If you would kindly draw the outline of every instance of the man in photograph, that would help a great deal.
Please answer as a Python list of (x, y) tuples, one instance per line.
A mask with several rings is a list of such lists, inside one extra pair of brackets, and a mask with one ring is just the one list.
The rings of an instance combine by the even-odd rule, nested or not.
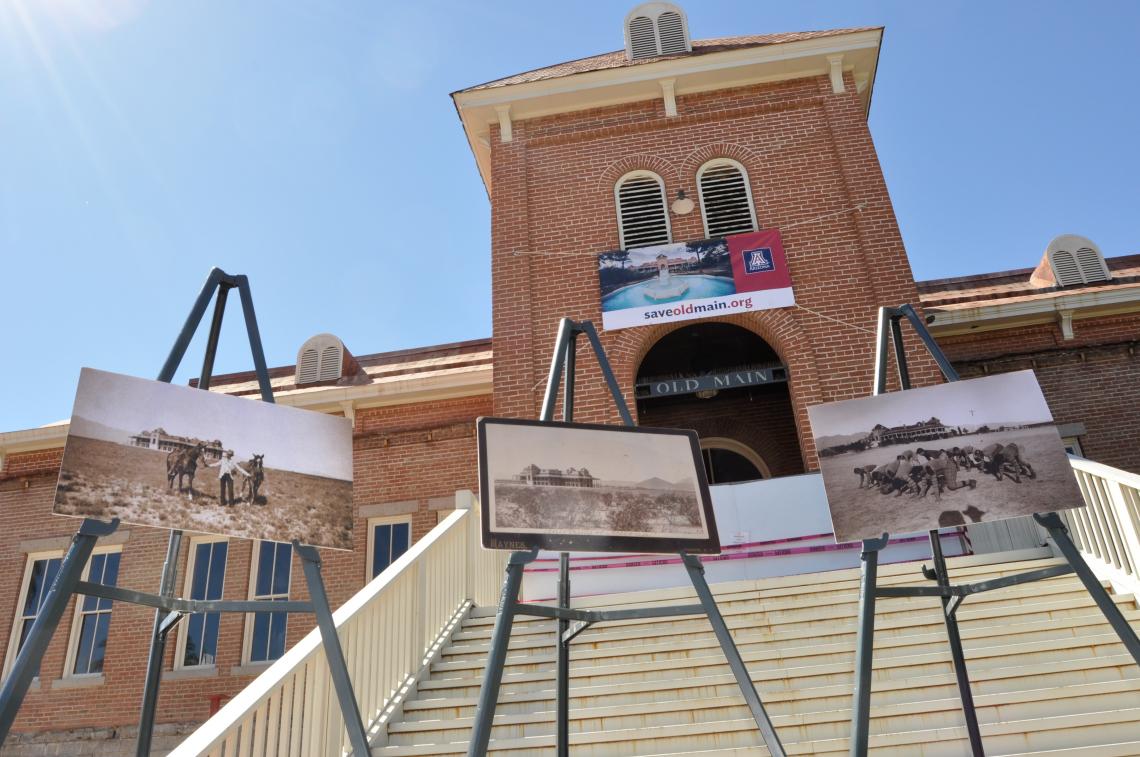
[(234, 493), (233, 475), (235, 472), (249, 478), (250, 474), (242, 468), (240, 464), (233, 460), (233, 450), (226, 450), (222, 458), (216, 463), (206, 463), (207, 467), (219, 467), (219, 500), (222, 507), (236, 504)]

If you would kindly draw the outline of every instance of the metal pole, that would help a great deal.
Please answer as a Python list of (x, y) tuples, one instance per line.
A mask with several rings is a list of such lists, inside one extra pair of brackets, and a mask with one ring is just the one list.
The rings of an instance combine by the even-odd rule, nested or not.
[[(569, 620), (561, 618), (557, 621), (556, 655), (556, 757), (569, 757), (569, 708), (570, 640), (566, 633), (569, 628)], [(565, 342), (565, 353), (563, 371), (563, 421), (569, 423), (573, 420), (577, 338), (579, 332), (572, 327)], [(570, 594), (569, 553), (561, 552), (559, 562), (558, 605), (563, 608), (570, 608)]]
[[(972, 754), (976, 757), (984, 757), (984, 749), (974, 701), (972, 695), (966, 662), (955, 613), (951, 608), (951, 597), (945, 596), (941, 598), (944, 618), (956, 678)], [(930, 530), (929, 535), (937, 584), (942, 587), (950, 587), (948, 571), (939, 536), (938, 530)]]
[(858, 625), (855, 656), (855, 686), (853, 699), (850, 753), (851, 757), (863, 757), (867, 754), (869, 735), (870, 704), (876, 593), (878, 552), (887, 545), (888, 537), (885, 532), (881, 538), (863, 540), (861, 558), (861, 582), (858, 615)]
[(212, 373), (223, 320), (226, 303), (228, 296), (229, 286), (223, 283), (218, 286), (217, 295), (210, 328), (199, 381), (198, 388), (203, 389), (209, 389), (212, 377)]
[(879, 307), (878, 316), (873, 394), (878, 395), (886, 392), (886, 370), (887, 356), (888, 324), (892, 309), (887, 307)]
[(467, 753), (468, 757), (485, 757), (489, 743), (515, 612), (515, 608), (522, 580), (524, 566), (535, 559), (538, 550), (528, 552), (513, 552), (506, 568), (506, 576), (501, 594), (495, 626), (491, 638), (491, 647), (485, 670), (484, 680), (481, 688)]
[(959, 375), (945, 354), (938, 345), (913, 307), (909, 304), (903, 304), (896, 311), (905, 315), (942, 372), (947, 381), (956, 381), (960, 379)]
[(354, 755), (358, 757), (367, 757), (371, 754), (367, 736), (356, 699), (321, 574), (321, 562), (318, 550), (312, 546), (293, 541), (293, 547), (301, 559), (327, 662)]
[(241, 275), (234, 278), (238, 288), (249, 342), (257, 376), (262, 400), (270, 403), (274, 403), (274, 397), (253, 304), (251, 291), (247, 276)]
[(1056, 512), (1041, 514), (1034, 514), (1034, 519), (1048, 530), (1053, 539), (1104, 615), (1138, 665), (1140, 665), (1140, 641), (1136, 633), (1085, 561), (1069, 536), (1067, 527)]
[(563, 318), (560, 322), (555, 344), (539, 419), (546, 421), (554, 420), (554, 408), (557, 398), (558, 388), (565, 355), (566, 345), (574, 328), (574, 322), (567, 318)]
[(632, 415), (618, 384), (594, 326), (591, 321), (585, 321), (578, 324), (579, 330), (587, 335), (603, 374), (604, 378), (625, 426), (635, 426)]
[[(140, 712), (136, 750), (137, 757), (147, 757), (150, 753), (153, 729), (156, 713), (168, 629), (163, 629), (163, 622), (167, 612), (156, 608), (155, 613)], [(177, 567), (183, 533), (181, 530), (172, 530), (169, 537), (166, 558), (163, 566), (158, 595), (165, 598), (173, 597), (177, 578)]]
[(169, 383), (173, 379), (179, 365), (194, 335), (219, 281), (226, 277), (223, 271), (215, 267), (211, 269), (206, 281), (195, 302), (158, 376), (157, 380)]
[(762, 703), (730, 632), (721, 614), (704, 576), (705, 568), (697, 556), (682, 552), (681, 556), (700, 601), (756, 723), (770, 754), (774, 757), (782, 757), (786, 754), (773, 725)]
[(33, 624), (0, 691), (0, 746), (6, 740), (32, 680), (38, 673), (40, 664), (57, 626), (68, 604), (75, 586), (81, 577), (98, 538), (113, 533), (119, 524), (118, 518), (108, 523), (90, 519), (85, 519), (75, 536), (46, 595)]
[(890, 327), (896, 360), (896, 365), (900, 381), (900, 388), (908, 391), (911, 387), (909, 372), (902, 335), (901, 326), (898, 315), (893, 315), (889, 320)]

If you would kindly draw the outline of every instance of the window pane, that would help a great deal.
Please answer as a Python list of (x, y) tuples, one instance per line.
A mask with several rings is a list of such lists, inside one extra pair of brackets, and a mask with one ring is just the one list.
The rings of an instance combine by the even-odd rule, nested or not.
[(387, 524), (375, 526), (373, 532), (373, 557), (372, 576), (376, 578), (390, 563), (392, 526)]
[(210, 545), (212, 549), (211, 553), (209, 579), (204, 598), (214, 600), (222, 598), (224, 579), (228, 549), (228, 544), (224, 542), (215, 542)]
[(393, 561), (407, 551), (409, 545), (410, 531), (410, 525), (406, 523), (401, 523), (394, 526), (393, 530), (391, 560)]
[(215, 663), (217, 648), (217, 641), (219, 633), (220, 617), (220, 613), (207, 613), (205, 616), (205, 626), (202, 636), (202, 643), (200, 657), (200, 664), (210, 665)]
[(268, 613), (257, 613), (254, 618), (254, 622), (250, 653), (250, 661), (267, 661), (270, 614)]
[(271, 626), (269, 642), (269, 659), (277, 659), (284, 653), (287, 621), (287, 613), (269, 613)]
[(192, 666), (200, 664), (201, 641), (204, 627), (204, 616), (200, 614), (193, 614), (188, 617), (186, 627), (186, 641), (182, 665), (187, 666)]
[(277, 555), (274, 568), (272, 590), (272, 594), (288, 594), (289, 590), (292, 547), (288, 544), (277, 544), (276, 549)]
[(190, 595), (190, 599), (203, 599), (205, 595), (205, 588), (208, 580), (211, 565), (210, 554), (212, 544), (196, 544), (194, 558), (194, 567)]
[(273, 563), (275, 552), (274, 543), (262, 541), (258, 545), (258, 561), (255, 594), (261, 596), (269, 595), (271, 591), (271, 584), (273, 572)]

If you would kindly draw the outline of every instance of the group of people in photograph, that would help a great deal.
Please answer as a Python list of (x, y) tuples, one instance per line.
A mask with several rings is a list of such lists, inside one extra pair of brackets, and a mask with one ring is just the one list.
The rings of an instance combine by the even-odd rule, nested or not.
[(1021, 484), (1021, 476), (1035, 478), (1036, 474), (1031, 465), (1022, 458), (1020, 447), (1013, 442), (1003, 444), (994, 442), (981, 449), (968, 445), (946, 449), (929, 449), (920, 447), (903, 451), (887, 462), (880, 465), (869, 464), (853, 469), (858, 478), (860, 488), (878, 488), (881, 494), (925, 496), (934, 488), (936, 498), (945, 490), (952, 491), (966, 487), (973, 489), (978, 484), (975, 478), (959, 479), (959, 473), (974, 470), (993, 476), (999, 481), (1007, 478)]

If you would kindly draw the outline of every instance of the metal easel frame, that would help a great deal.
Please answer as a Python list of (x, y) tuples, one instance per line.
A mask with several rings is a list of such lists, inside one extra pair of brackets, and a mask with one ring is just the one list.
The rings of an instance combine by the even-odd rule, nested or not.
[[(930, 530), (933, 569), (922, 568), (924, 577), (937, 583), (933, 586), (877, 587), (878, 554), (888, 543), (888, 534), (862, 541), (860, 600), (855, 662), (855, 682), (850, 753), (853, 757), (863, 757), (868, 751), (875, 606), (876, 597), (939, 597), (942, 602), (944, 619), (972, 754), (976, 757), (984, 755), (983, 746), (955, 612), (966, 597), (971, 595), (1075, 572), (1136, 662), (1140, 665), (1140, 640), (1071, 541), (1067, 528), (1057, 512), (1033, 515), (1049, 533), (1066, 559), (1068, 564), (967, 584), (951, 585), (937, 530)], [(874, 395), (886, 393), (886, 366), (888, 358), (888, 336), (892, 343), (901, 389), (908, 390), (911, 386), (900, 321), (907, 319), (935, 361), (947, 381), (958, 381), (959, 376), (912, 306), (905, 304), (895, 308), (883, 306), (879, 311), (874, 382)]]
[[(569, 676), (570, 644), (576, 636), (597, 622), (703, 614), (707, 616), (770, 754), (776, 757), (784, 757), (785, 752), (705, 579), (703, 566), (698, 556), (681, 551), (680, 555), (701, 604), (617, 610), (583, 610), (570, 608), (569, 554), (561, 552), (557, 607), (518, 602), (524, 567), (535, 560), (538, 553), (536, 549), (528, 552), (514, 552), (509, 559), (491, 642), (491, 649), (479, 698), (467, 757), (482, 757), (487, 751), (515, 615), (557, 619), (556, 706), (556, 754), (561, 757), (569, 756)], [(587, 337), (624, 425), (633, 426), (634, 422), (595, 329), (590, 321), (576, 322), (564, 317), (560, 323), (539, 420), (553, 421), (560, 380), (564, 387), (562, 421), (572, 423), (573, 415), (577, 338), (583, 334)]]
[[(369, 755), (369, 746), (322, 579), (320, 554), (316, 548), (293, 541), (293, 547), (301, 559), (311, 601), (265, 601), (189, 600), (174, 597), (182, 530), (171, 531), (158, 594), (151, 594), (79, 580), (98, 539), (113, 533), (119, 525), (118, 519), (107, 522), (86, 518), (76, 533), (8, 677), (0, 691), (0, 747), (4, 743), (59, 622), (73, 593), (156, 608), (139, 722), (136, 755), (146, 757), (150, 751), (167, 635), (188, 614), (202, 612), (303, 612), (316, 614), (333, 682), (355, 755)], [(212, 268), (158, 376), (158, 381), (171, 382), (211, 300), (217, 294), (198, 389), (209, 389), (229, 289), (238, 289), (262, 400), (273, 404), (274, 400), (247, 277), (243, 275), (232, 276), (217, 268)]]

